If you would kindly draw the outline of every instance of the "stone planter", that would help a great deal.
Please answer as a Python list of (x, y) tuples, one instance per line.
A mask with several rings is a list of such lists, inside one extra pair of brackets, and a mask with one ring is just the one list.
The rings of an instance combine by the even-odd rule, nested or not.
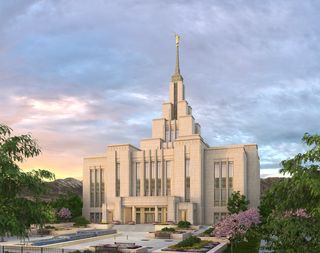
[(177, 228), (177, 225), (166, 225), (163, 224), (159, 225), (154, 225), (154, 231), (160, 231), (164, 228), (166, 227), (171, 228)]
[(171, 233), (171, 235), (170, 239), (177, 240), (182, 240), (186, 239), (192, 235), (191, 232), (185, 232), (183, 233)]
[(144, 246), (141, 247), (136, 249), (119, 249), (121, 252), (126, 253), (146, 253), (148, 252), (148, 248)]
[(154, 239), (168, 239), (179, 240), (183, 240), (191, 236), (192, 234), (193, 233), (189, 232), (184, 231), (183, 233), (167, 232), (158, 231), (154, 232), (149, 232), (148, 237)]
[[(205, 253), (223, 253), (223, 252), (227, 247), (227, 243), (221, 242), (220, 244), (208, 251)], [(166, 250), (164, 250), (168, 248), (166, 247), (164, 248), (163, 248), (153, 251), (153, 253), (184, 253), (180, 251)], [(191, 250), (188, 251), (191, 252)]]
[(215, 237), (198, 237), (202, 240), (204, 240), (216, 242), (226, 243), (228, 244), (230, 243), (228, 239)]

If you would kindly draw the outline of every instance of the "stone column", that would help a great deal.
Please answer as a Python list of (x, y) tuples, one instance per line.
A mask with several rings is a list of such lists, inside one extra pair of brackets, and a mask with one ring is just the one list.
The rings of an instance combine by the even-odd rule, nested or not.
[(155, 222), (158, 222), (158, 206), (155, 206)]
[(103, 223), (107, 223), (107, 210), (105, 202), (102, 206), (102, 218), (101, 222)]
[(136, 210), (135, 206), (132, 206), (132, 221), (136, 222)]

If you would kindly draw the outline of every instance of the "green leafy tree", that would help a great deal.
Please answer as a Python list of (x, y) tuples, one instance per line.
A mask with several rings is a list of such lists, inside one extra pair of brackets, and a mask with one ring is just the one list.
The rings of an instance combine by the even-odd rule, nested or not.
[[(21, 238), (27, 237), (31, 224), (37, 224), (41, 226), (48, 221), (48, 215), (44, 203), (40, 201), (40, 197), (45, 191), (45, 187), (44, 180), (50, 180), (54, 179), (54, 175), (50, 172), (45, 170), (41, 170), (25, 172), (19, 168), (18, 163), (24, 162), (26, 158), (33, 157), (39, 155), (41, 151), (36, 142), (29, 134), (17, 136), (11, 136), (12, 129), (5, 125), (0, 124), (0, 237), (2, 238), (7, 235), (17, 236)], [(32, 194), (33, 198), (29, 199), (21, 197), (26, 192)]]
[[(281, 162), (282, 168), (280, 172), (291, 176), (291, 177), (274, 185), (262, 198), (260, 209), (263, 220), (262, 232), (265, 240), (268, 242), (269, 249), (277, 251), (282, 250), (287, 250), (284, 252), (320, 252), (320, 235), (319, 231), (320, 223), (320, 135), (311, 135), (306, 133), (302, 139), (308, 150), (304, 153), (300, 153), (290, 159)], [(304, 210), (308, 215), (304, 217), (294, 215), (289, 216), (285, 214), (298, 212), (296, 210)]]
[(237, 192), (233, 192), (228, 200), (227, 207), (228, 211), (232, 214), (237, 213), (244, 211), (246, 211), (248, 208), (249, 202), (243, 194), (242, 196), (238, 190)]
[(79, 196), (75, 194), (70, 193), (65, 196), (58, 198), (50, 203), (50, 205), (58, 211), (62, 209), (63, 208), (68, 208), (71, 212), (73, 218), (74, 216), (74, 218), (82, 215), (82, 208), (83, 204), (82, 200)]

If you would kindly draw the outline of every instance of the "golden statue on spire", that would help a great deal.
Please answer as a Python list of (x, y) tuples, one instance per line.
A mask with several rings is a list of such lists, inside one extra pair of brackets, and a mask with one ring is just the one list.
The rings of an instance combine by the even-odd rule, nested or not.
[(176, 42), (176, 46), (179, 46), (180, 41), (180, 37), (176, 32), (175, 36)]

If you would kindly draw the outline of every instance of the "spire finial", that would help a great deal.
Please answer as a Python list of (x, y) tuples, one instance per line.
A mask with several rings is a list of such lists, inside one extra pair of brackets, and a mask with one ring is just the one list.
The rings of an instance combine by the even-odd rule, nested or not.
[(175, 72), (173, 76), (172, 75), (172, 79), (173, 83), (175, 81), (182, 81), (183, 79), (180, 73), (179, 58), (179, 52), (180, 36), (177, 34), (175, 34), (176, 46), (176, 59)]

